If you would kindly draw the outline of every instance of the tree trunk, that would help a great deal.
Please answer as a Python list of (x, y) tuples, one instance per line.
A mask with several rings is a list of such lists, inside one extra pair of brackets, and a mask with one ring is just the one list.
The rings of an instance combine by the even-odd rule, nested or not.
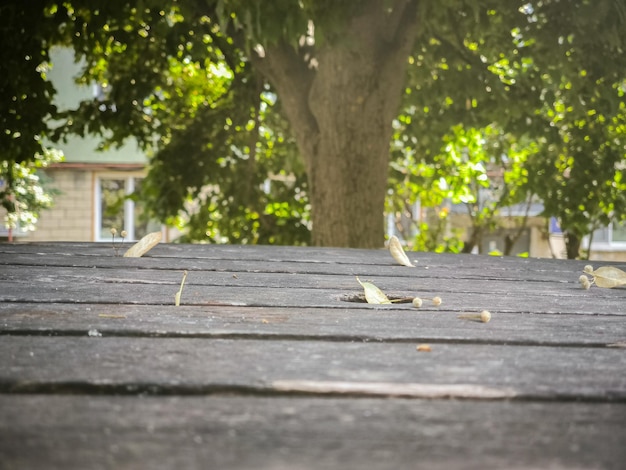
[(475, 226), (474, 226), (468, 240), (464, 242), (463, 247), (461, 253), (467, 254), (472, 253), (475, 247), (478, 247), (479, 254), (482, 254), (482, 235), (483, 229)]
[(333, 48), (321, 56), (320, 68), (311, 92), (311, 108), (319, 127), (319, 143), (314, 153), (306, 156), (312, 203), (313, 243), (317, 245), (332, 245), (362, 247), (381, 247), (384, 242), (384, 204), (387, 186), (389, 145), (392, 130), (391, 123), (394, 116), (384, 110), (388, 102), (398, 103), (400, 90), (393, 86), (393, 94), (385, 86), (375, 68), (379, 66), (372, 57), (352, 55), (348, 48)]
[(581, 237), (574, 233), (570, 232), (565, 232), (565, 238), (567, 259), (576, 259), (580, 256)]
[(385, 10), (386, 0), (370, 0), (357, 15), (349, 19), (340, 37), (328, 38), (314, 51), (314, 62), (300, 50), (284, 43), (268, 47), (264, 57), (256, 58), (254, 63), (275, 87), (307, 167), (312, 209), (312, 237), (314, 245), (371, 248), (384, 246), (384, 204), (387, 187), (389, 149), (393, 120), (397, 114), (404, 84), (407, 58), (417, 33), (417, 19), (416, 2), (412, 0), (396, 0), (391, 10)]

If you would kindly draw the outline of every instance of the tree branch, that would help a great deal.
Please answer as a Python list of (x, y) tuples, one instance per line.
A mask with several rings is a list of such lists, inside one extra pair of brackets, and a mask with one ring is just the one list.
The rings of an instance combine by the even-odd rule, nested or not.
[[(393, 8), (386, 21), (386, 28), (382, 38), (384, 42), (382, 45), (380, 57), (383, 61), (380, 70), (382, 83), (394, 83), (399, 80), (404, 81), (404, 72), (406, 68), (407, 60), (418, 36), (420, 19), (418, 13), (418, 0), (398, 0), (394, 3)], [(386, 108), (386, 113), (392, 119), (397, 113), (401, 94), (398, 94), (397, 101), (388, 101)]]
[(386, 21), (387, 41), (396, 47), (401, 47), (408, 40), (412, 43), (415, 39), (417, 35), (419, 25), (418, 8), (418, 0), (397, 0), (393, 6), (393, 9)]
[(317, 144), (318, 130), (317, 122), (309, 107), (309, 94), (316, 72), (308, 66), (306, 62), (295, 49), (284, 41), (266, 47), (263, 54), (258, 51), (252, 51), (250, 58), (252, 65), (265, 76), (277, 91), (295, 137), (305, 156), (312, 155)]

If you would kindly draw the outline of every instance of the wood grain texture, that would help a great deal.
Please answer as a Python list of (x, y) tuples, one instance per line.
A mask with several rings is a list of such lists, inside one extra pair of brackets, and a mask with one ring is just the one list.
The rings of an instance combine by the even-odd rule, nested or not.
[[(536, 260), (455, 255), (415, 254), (421, 260), (416, 268), (398, 266), (386, 250), (351, 250), (281, 247), (243, 247), (158, 245), (150, 258), (130, 259), (117, 256), (111, 247), (96, 245), (29, 245), (0, 246), (0, 299), (7, 302), (98, 303), (173, 305), (183, 271), (190, 271), (181, 301), (183, 305), (219, 305), (348, 308), (363, 307), (347, 300), (357, 299), (363, 293), (355, 277), (373, 282), (392, 297), (418, 296), (428, 299), (436, 295), (444, 298), (443, 309), (455, 312), (488, 309), (493, 312), (567, 314), (626, 315), (625, 288), (580, 290), (578, 279), (585, 263), (559, 260)], [(398, 305), (385, 308), (408, 308)]]
[[(228, 388), (271, 393), (275, 388), (273, 383), (282, 381), (353, 382), (360, 385), (375, 382), (389, 384), (479, 385), (504, 391), (503, 399), (626, 401), (626, 355), (623, 350), (612, 348), (579, 348), (441, 344), (434, 346), (432, 353), (419, 353), (411, 343), (381, 343), (229, 339), (167, 338), (122, 338), (90, 337), (86, 336), (69, 339), (62, 337), (4, 337), (0, 345), (0, 356), (11, 365), (4, 369), (0, 383), (0, 390), (7, 392), (55, 391), (79, 394), (83, 389), (96, 392), (99, 385), (104, 392), (123, 393), (126, 389), (158, 394), (212, 393)], [(302, 393), (316, 393), (301, 386)]]
[(625, 320), (619, 315), (574, 315), (524, 314), (513, 312), (495, 312), (488, 325), (458, 319), (457, 313), (445, 308), (423, 307), (419, 310), (410, 308), (378, 308), (362, 304), (351, 304), (345, 308), (303, 307), (263, 307), (218, 305), (202, 306), (175, 306), (112, 304), (59, 304), (18, 302), (0, 304), (0, 335), (37, 335), (86, 336), (89, 329), (96, 329), (105, 336), (228, 338), (257, 338), (280, 339), (407, 342), (448, 342), (486, 344), (576, 346), (604, 347), (626, 341)]
[[(52, 243), (46, 244), (0, 245), (0, 469), (199, 468), (267, 469), (458, 468), (624, 468), (626, 448), (626, 288), (581, 290), (578, 280), (586, 262), (408, 253), (416, 268), (398, 266), (387, 251), (263, 246), (158, 245), (140, 259), (118, 257), (110, 244)], [(355, 276), (375, 284), (391, 297), (421, 296), (425, 304), (418, 310), (409, 304), (367, 305)], [(459, 313), (490, 311), (493, 319), (486, 324), (460, 320)], [(173, 305), (185, 269), (189, 272), (178, 308)], [(444, 300), (438, 308), (427, 300), (436, 295)], [(428, 343), (431, 352), (419, 352), (416, 345)]]
[(622, 469), (626, 456), (624, 421), (626, 404), (494, 402), (471, 402), (446, 400), (362, 399), (225, 396), (197, 397), (136, 397), (0, 395), (0, 468), (40, 470), (127, 469), (269, 469), (373, 469), (476, 469)]

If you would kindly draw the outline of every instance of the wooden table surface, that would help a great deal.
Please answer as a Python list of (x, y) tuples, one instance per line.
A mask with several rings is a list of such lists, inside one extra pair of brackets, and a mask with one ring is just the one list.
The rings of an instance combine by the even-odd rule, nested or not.
[[(626, 468), (626, 288), (582, 290), (578, 279), (586, 262), (411, 253), (416, 268), (397, 265), (386, 250), (365, 250), (261, 246), (159, 245), (142, 258), (122, 258), (108, 243), (0, 244), (0, 469), (425, 469)], [(410, 304), (372, 305), (363, 302), (363, 290), (355, 278), (373, 283), (393, 298), (420, 296), (425, 301), (419, 310)], [(460, 319), (458, 315), (485, 310), (492, 312), (489, 324)], [(179, 308), (173, 304), (185, 269), (188, 273)], [(443, 300), (438, 308), (429, 300), (436, 295)], [(416, 346), (426, 344), (431, 351), (418, 351)]]

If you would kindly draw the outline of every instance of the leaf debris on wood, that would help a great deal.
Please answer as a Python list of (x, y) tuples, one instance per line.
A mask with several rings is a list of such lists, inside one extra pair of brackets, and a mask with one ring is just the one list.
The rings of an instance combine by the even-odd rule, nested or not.
[(491, 314), (488, 310), (484, 310), (477, 314), (462, 314), (458, 316), (459, 319), (463, 319), (468, 320), (480, 322), (484, 323), (488, 323), (491, 319)]
[(161, 241), (162, 237), (162, 233), (160, 232), (155, 232), (149, 233), (128, 249), (124, 255), (124, 257), (141, 257), (155, 246)]
[(373, 284), (369, 282), (361, 282), (358, 276), (356, 278), (360, 285), (363, 287), (365, 296), (367, 303), (374, 304), (391, 304), (391, 302), (385, 294), (377, 287)]
[(583, 275), (580, 276), (579, 281), (584, 289), (588, 289), (593, 284), (599, 287), (606, 288), (611, 288), (623, 286), (626, 286), (626, 272), (618, 268), (611, 266), (604, 266), (594, 270), (590, 264), (584, 267), (583, 272), (588, 275), (592, 276), (592, 281), (588, 280), (587, 276)]
[(180, 306), (180, 303), (184, 285), (188, 272), (186, 269), (183, 273), (183, 275), (181, 283), (180, 288), (175, 295), (175, 306)]
[(388, 244), (390, 253), (395, 260), (400, 264), (404, 266), (411, 267), (415, 267), (406, 254), (399, 240), (396, 236), (391, 236)]

